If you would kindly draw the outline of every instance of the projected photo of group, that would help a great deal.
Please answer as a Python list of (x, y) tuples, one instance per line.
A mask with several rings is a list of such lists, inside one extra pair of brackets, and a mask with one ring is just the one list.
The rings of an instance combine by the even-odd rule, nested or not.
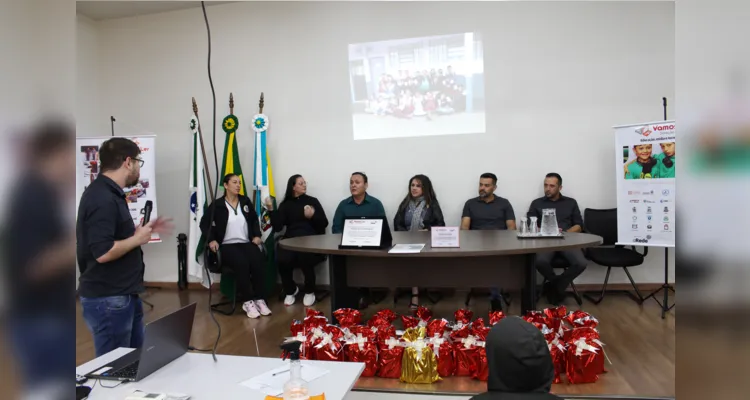
[(354, 139), (371, 139), (452, 134), (483, 133), (485, 129), (485, 102), (482, 39), (478, 33), (455, 34), (354, 44), (349, 45), (349, 57)]

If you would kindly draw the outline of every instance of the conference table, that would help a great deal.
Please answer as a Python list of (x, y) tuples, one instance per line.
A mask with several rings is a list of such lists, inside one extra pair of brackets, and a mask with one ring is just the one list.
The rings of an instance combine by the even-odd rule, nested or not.
[(515, 230), (462, 230), (459, 234), (459, 248), (430, 247), (431, 235), (430, 231), (404, 232), (392, 232), (393, 244), (426, 244), (420, 253), (389, 253), (389, 249), (340, 249), (341, 234), (329, 234), (283, 239), (278, 243), (281, 248), (292, 251), (323, 254), (328, 255), (331, 292), (331, 313), (340, 308), (358, 308), (358, 288), (394, 288), (405, 287), (442, 288), (501, 288), (505, 290), (522, 290), (521, 314), (536, 308), (536, 278), (535, 253), (579, 249), (600, 245), (604, 240), (599, 236), (582, 233), (564, 233), (563, 238), (549, 238), (519, 239)]
[[(136, 390), (154, 393), (188, 394), (192, 400), (221, 400), (226, 399), (263, 400), (267, 395), (239, 384), (244, 381), (290, 363), (279, 358), (248, 357), (240, 356), (218, 355), (216, 363), (210, 354), (203, 354), (188, 352), (140, 381), (118, 385), (118, 381), (95, 381), (90, 379), (83, 384), (92, 388), (88, 400), (123, 400), (129, 394)], [(365, 363), (349, 362), (303, 361), (328, 370), (327, 374), (308, 383), (310, 395), (325, 394), (326, 400), (342, 400), (347, 396), (364, 369)], [(135, 349), (129, 348), (119, 348), (77, 367), (76, 374), (82, 375), (94, 371)]]

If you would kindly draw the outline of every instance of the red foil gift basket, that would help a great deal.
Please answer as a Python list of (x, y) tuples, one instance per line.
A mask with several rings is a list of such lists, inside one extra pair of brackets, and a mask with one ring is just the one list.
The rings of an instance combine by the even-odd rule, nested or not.
[(346, 340), (344, 352), (345, 356), (345, 361), (354, 362), (361, 362), (365, 363), (365, 368), (361, 375), (364, 377), (370, 377), (375, 376), (378, 369), (378, 355), (376, 343), (370, 337), (364, 336), (359, 332), (353, 337)]
[(404, 343), (394, 336), (378, 343), (379, 350), (378, 365), (376, 376), (383, 378), (398, 379), (401, 377), (402, 362), (404, 350)]
[(437, 368), (438, 374), (442, 377), (448, 377), (453, 375), (455, 370), (455, 364), (453, 347), (450, 341), (442, 336), (434, 336), (428, 338), (428, 345), (432, 348), (437, 360)]
[(592, 341), (582, 338), (580, 338), (568, 346), (567, 353), (567, 363), (566, 372), (568, 381), (573, 384), (586, 383), (595, 383), (598, 379), (598, 372), (601, 368), (599, 358), (602, 357), (602, 350)]

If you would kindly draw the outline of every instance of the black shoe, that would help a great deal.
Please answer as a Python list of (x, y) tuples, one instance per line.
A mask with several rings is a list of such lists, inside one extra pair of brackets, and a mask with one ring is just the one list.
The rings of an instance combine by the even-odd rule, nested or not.
[(544, 283), (542, 289), (542, 295), (549, 295), (549, 293), (551, 293), (555, 291), (554, 284), (551, 282), (548, 281)]
[(564, 300), (566, 295), (564, 291), (561, 291), (552, 285), (546, 295), (548, 301), (550, 305), (559, 306)]
[(490, 306), (491, 312), (502, 311), (503, 311), (502, 299), (491, 299), (490, 302)]

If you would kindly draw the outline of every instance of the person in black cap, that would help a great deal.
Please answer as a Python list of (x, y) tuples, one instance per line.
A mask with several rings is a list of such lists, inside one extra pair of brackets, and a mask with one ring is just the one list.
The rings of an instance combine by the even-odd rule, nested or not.
[(471, 400), (485, 400), (489, 399), (506, 400), (563, 400), (549, 392), (554, 378), (554, 369), (552, 359), (545, 338), (539, 329), (519, 317), (506, 317), (493, 326), (487, 338), (486, 349), (489, 372), (487, 392), (474, 396)]

